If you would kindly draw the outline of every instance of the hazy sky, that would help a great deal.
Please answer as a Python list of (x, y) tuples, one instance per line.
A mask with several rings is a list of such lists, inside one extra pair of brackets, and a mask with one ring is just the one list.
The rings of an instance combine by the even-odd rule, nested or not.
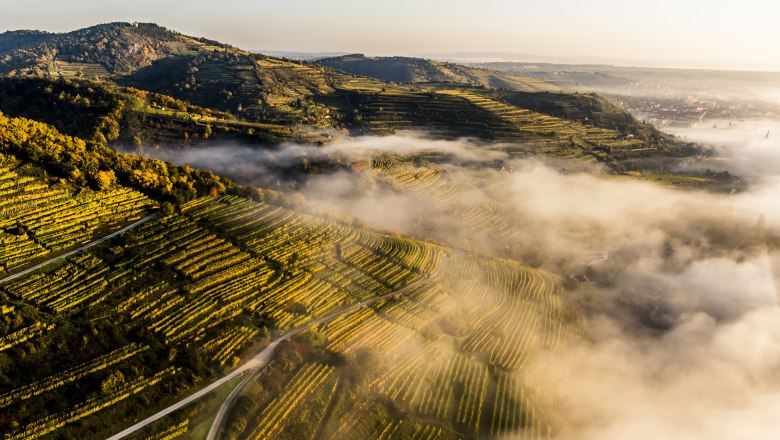
[(27, 28), (66, 31), (108, 21), (152, 21), (169, 28), (230, 43), (245, 49), (314, 52), (360, 52), (377, 55), (389, 54), (414, 55), (447, 52), (508, 52), (562, 57), (583, 56), (633, 60), (646, 64), (668, 63), (680, 66), (718, 66), (726, 68), (780, 68), (780, 3), (770, 0), (549, 0), (537, 1), (505, 0), (398, 0), (379, 2), (367, 0), (70, 0), (0, 0), (0, 30)]

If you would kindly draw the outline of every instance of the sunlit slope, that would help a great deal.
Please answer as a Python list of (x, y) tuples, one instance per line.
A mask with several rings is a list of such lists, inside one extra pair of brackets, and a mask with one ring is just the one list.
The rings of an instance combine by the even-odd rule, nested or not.
[(81, 254), (46, 270), (1, 286), (4, 316), (3, 343), (5, 400), (2, 421), (3, 429), (16, 433), (10, 438), (32, 438), (51, 432), (71, 432), (83, 438), (94, 430), (99, 438), (145, 411), (148, 401), (168, 401), (222, 367), (236, 364), (235, 354), (259, 332), (296, 326), (340, 306), (399, 288), (435, 271), (443, 256), (443, 248), (416, 241), (379, 235), (369, 231), (295, 213), (286, 209), (234, 198), (204, 199), (186, 206), (184, 213), (154, 220), (122, 236), (109, 247)]
[[(267, 373), (279, 388), (304, 364), (313, 364), (299, 380), (302, 387), (314, 380), (332, 387), (330, 396), (289, 387), (296, 401), (275, 403), (276, 413), (250, 415), (253, 436), (295, 433), (280, 424), (303, 403), (348, 423), (375, 420), (369, 427), (332, 426), (329, 416), (299, 429), (319, 429), (322, 436), (340, 436), (345, 428), (359, 438), (373, 436), (372, 428), (406, 420), (459, 435), (502, 432), (522, 428), (538, 434), (555, 427), (548, 413), (554, 405), (522, 396), (541, 376), (531, 374), (517, 382), (535, 351), (561, 349), (567, 338), (580, 332), (578, 317), (566, 306), (560, 279), (514, 262), (478, 257), (439, 244), (375, 232), (357, 224), (230, 195), (195, 198), (197, 194), (225, 192), (230, 182), (197, 170), (114, 153), (98, 143), (85, 143), (35, 121), (3, 118), (3, 151), (25, 156), (26, 163), (5, 155), (0, 177), (0, 189), (5, 191), (2, 264), (6, 275), (111, 232), (157, 208), (160, 215), (106, 243), (0, 284), (0, 426), (9, 438), (104, 438), (225, 372), (247, 358), (273, 336), (363, 300), (396, 292), (395, 298), (348, 313), (285, 346), (279, 363)], [(407, 395), (405, 385), (380, 382), (403, 366), (405, 377), (422, 383), (435, 382), (428, 395)], [(193, 406), (162, 429), (181, 434), (207, 417)], [(371, 365), (358, 382), (349, 382), (355, 365)], [(319, 396), (332, 404), (321, 407), (305, 396)], [(161, 199), (166, 204), (121, 185), (120, 181)], [(448, 176), (432, 174), (434, 191)], [(442, 367), (418, 366), (419, 355)], [(265, 426), (263, 420), (279, 420), (274, 426)], [(382, 370), (389, 361), (399, 368)]]
[(312, 101), (312, 96), (325, 95), (333, 91), (333, 83), (345, 76), (319, 66), (245, 53), (228, 52), (205, 52), (195, 56), (177, 57), (161, 61), (128, 76), (116, 79), (119, 83), (173, 96), (205, 107), (226, 111), (249, 121), (273, 122), (286, 125), (297, 124), (325, 127), (331, 127), (337, 115), (331, 115), (329, 109)]
[(243, 406), (240, 415), (234, 415), (227, 438), (331, 438), (335, 439), (406, 438), (471, 438), (518, 434), (533, 438), (546, 438), (556, 430), (556, 398), (544, 392), (545, 373), (526, 367), (537, 352), (564, 348), (570, 338), (579, 336), (581, 329), (577, 313), (565, 306), (561, 279), (510, 261), (491, 260), (456, 254), (446, 260), (437, 278), (407, 293), (373, 307), (351, 312), (305, 335), (315, 348), (315, 361), (300, 361), (271, 377), (288, 377), (283, 388), (266, 380), (253, 381), (245, 394), (252, 404)]
[(103, 191), (76, 188), (59, 179), (50, 177), (43, 170), (5, 157), (4, 163), (0, 164), (0, 249), (0, 278), (15, 269), (107, 234), (147, 214), (154, 204), (142, 194), (127, 188), (119, 187)]
[[(374, 379), (359, 388), (396, 399), (401, 412), (379, 420), (386, 424), (405, 417), (439, 423), (453, 432), (497, 432), (527, 425), (540, 432), (547, 430), (541, 411), (524, 400), (523, 388), (510, 380), (538, 347), (559, 347), (573, 319), (561, 304), (560, 280), (516, 263), (473, 258), (433, 244), (384, 235), (323, 218), (297, 213), (285, 208), (229, 196), (218, 199), (199, 199), (183, 206), (182, 213), (153, 220), (123, 235), (109, 246), (75, 256), (58, 265), (0, 287), (4, 319), (2, 355), (5, 360), (1, 424), (17, 438), (34, 438), (46, 434), (99, 438), (148, 411), (149, 402), (167, 402), (224, 367), (235, 365), (242, 349), (273, 329), (293, 328), (343, 306), (420, 281), (425, 282), (404, 296), (346, 315), (317, 329), (314, 346), (344, 357), (349, 364), (365, 349), (404, 368), (406, 378), (437, 383), (428, 397), (400, 394), (404, 386)], [(300, 378), (301, 390), (291, 390), (297, 401), (280, 403), (286, 415), (295, 414), (299, 404), (315, 402), (306, 398), (312, 379), (333, 392), (338, 364), (320, 366)], [(349, 399), (342, 409), (352, 415), (337, 418), (350, 423), (366, 419), (358, 412), (375, 403), (358, 394), (334, 394), (332, 399)], [(469, 382), (467, 396), (449, 396), (460, 381)], [(419, 367), (419, 356), (441, 363), (442, 367)], [(256, 436), (263, 437), (263, 414), (257, 414)], [(373, 432), (355, 429), (356, 438), (369, 438)], [(344, 428), (323, 425), (333, 437)], [(459, 372), (461, 363), (477, 376)], [(409, 352), (412, 343), (421, 353)], [(456, 352), (444, 348), (452, 343)]]

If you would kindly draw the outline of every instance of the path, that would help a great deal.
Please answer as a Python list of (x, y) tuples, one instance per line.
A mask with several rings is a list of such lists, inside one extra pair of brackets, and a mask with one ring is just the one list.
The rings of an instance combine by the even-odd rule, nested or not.
[[(200, 390), (189, 396), (149, 417), (112, 436), (107, 440), (119, 440), (132, 434), (150, 424), (182, 408), (208, 394), (222, 385), (249, 370), (258, 370), (267, 365), (270, 361), (275, 350), (280, 343), (311, 328), (349, 312), (369, 305), (380, 300), (395, 296), (420, 285), (431, 281), (432, 277), (428, 277), (387, 294), (371, 298), (365, 300), (338, 310), (288, 332), (273, 341), (263, 350), (237, 369)], [(255, 372), (248, 372), (249, 376), (240, 382), (236, 388), (231, 393), (220, 408), (208, 434), (208, 439), (215, 439), (222, 422), (239, 391), (248, 381)]]
[(6, 277), (0, 280), (0, 285), (21, 277), (44, 267), (52, 263), (66, 258), (111, 239), (127, 231), (135, 228), (158, 216), (157, 212), (152, 214), (125, 227), (100, 239), (96, 240), (78, 248), (45, 261), (41, 263), (17, 273)]

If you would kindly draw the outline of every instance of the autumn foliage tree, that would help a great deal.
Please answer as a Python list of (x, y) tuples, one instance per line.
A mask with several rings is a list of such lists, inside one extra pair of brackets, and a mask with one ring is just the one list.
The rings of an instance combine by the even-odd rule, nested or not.
[(198, 170), (188, 166), (178, 166), (156, 159), (146, 159), (139, 156), (117, 153), (101, 143), (81, 139), (63, 134), (50, 125), (24, 118), (9, 118), (0, 113), (0, 153), (10, 154), (41, 166), (53, 174), (64, 177), (79, 185), (88, 184), (97, 189), (106, 189), (118, 182), (139, 190), (160, 201), (179, 203), (201, 196), (212, 196), (222, 194), (234, 185), (229, 180), (218, 176), (209, 171)]

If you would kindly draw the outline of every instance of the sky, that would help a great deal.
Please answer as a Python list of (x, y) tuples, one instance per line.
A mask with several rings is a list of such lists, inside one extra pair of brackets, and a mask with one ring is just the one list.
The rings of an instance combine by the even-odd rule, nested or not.
[(39, 29), (61, 32), (111, 21), (131, 21), (153, 22), (186, 34), (209, 37), (249, 50), (312, 52), (357, 52), (373, 55), (420, 55), (473, 52), (499, 52), (557, 57), (584, 57), (598, 61), (635, 65), (740, 69), (780, 70), (780, 28), (776, 21), (780, 14), (780, 4), (771, 0), (651, 0), (639, 1), (613, 0), (550, 0), (530, 2), (515, 0), (397, 0), (382, 2), (366, 0), (109, 0), (1, 0), (0, 5), (0, 31), (19, 29)]

